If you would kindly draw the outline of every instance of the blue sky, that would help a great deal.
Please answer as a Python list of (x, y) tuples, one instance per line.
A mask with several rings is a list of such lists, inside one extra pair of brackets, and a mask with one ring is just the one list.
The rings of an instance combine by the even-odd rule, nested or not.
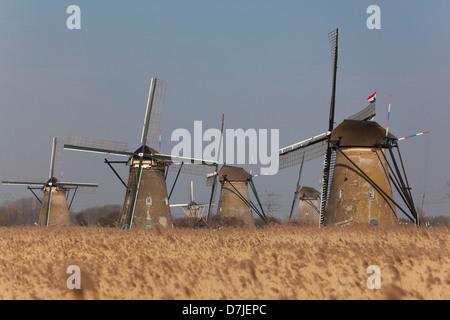
[[(377, 121), (385, 127), (389, 95), (393, 95), (389, 130), (399, 137), (430, 130), (430, 134), (403, 141), (400, 145), (416, 204), (420, 205), (425, 192), (424, 210), (431, 215), (450, 214), (448, 194), (450, 143), (446, 135), (449, 120), (450, 82), (450, 3), (446, 1), (204, 1), (17, 1), (2, 0), (0, 14), (0, 174), (5, 175), (48, 176), (52, 136), (64, 137), (69, 133), (97, 138), (129, 142), (134, 149), (139, 143), (150, 79), (154, 76), (168, 81), (162, 122), (162, 151), (168, 154), (175, 143), (170, 141), (171, 132), (179, 127), (193, 130), (194, 120), (202, 120), (204, 128), (219, 128), (221, 113), (225, 114), (225, 128), (280, 129), (280, 146), (285, 146), (326, 131), (331, 89), (331, 60), (327, 34), (338, 26), (340, 30), (336, 107), (336, 124), (365, 106), (367, 97), (377, 90)], [(99, 183), (100, 187), (96, 195), (81, 195), (74, 201), (74, 210), (110, 203), (123, 203), (123, 187), (103, 161), (104, 156), (65, 151), (63, 157), (64, 179)], [(255, 183), (261, 196), (267, 189), (276, 191), (280, 219), (288, 214), (298, 168), (282, 170), (274, 177), (258, 177)], [(196, 176), (183, 176), (176, 188), (173, 203), (188, 201), (188, 181), (194, 180), (196, 200), (208, 199), (209, 191), (204, 185), (204, 179)], [(322, 159), (306, 163), (301, 184), (319, 188)], [(66, 8), (74, 3), (81, 8), (81, 30), (68, 30)], [(366, 8), (374, 3), (381, 8), (381, 30), (368, 30)], [(24, 187), (0, 186), (0, 200), (32, 196)], [(127, 177), (127, 167), (118, 167), (123, 177)], [(175, 174), (168, 181), (169, 189)]]

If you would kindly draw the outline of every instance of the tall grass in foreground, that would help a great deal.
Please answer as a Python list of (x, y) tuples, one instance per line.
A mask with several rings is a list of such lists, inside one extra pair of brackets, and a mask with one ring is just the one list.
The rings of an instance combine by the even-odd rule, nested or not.
[[(281, 225), (275, 225), (262, 228), (183, 229), (120, 230), (113, 228), (87, 227), (0, 227), (0, 299), (291, 299), (450, 299), (449, 229), (445, 227), (431, 228), (417, 228), (413, 226), (401, 226), (385, 229), (369, 227), (328, 227), (322, 228)], [(366, 272), (368, 265), (378, 265), (381, 270), (381, 290), (369, 290), (365, 284), (369, 276)], [(69, 290), (65, 284), (70, 275), (65, 272), (69, 265), (78, 265), (81, 270), (81, 290)]]

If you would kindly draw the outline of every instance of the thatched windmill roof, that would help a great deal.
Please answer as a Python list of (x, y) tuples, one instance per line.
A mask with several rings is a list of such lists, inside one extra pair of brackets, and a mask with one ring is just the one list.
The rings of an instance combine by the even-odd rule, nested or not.
[[(338, 143), (339, 147), (371, 147), (375, 145), (380, 145), (384, 143), (386, 136), (386, 130), (374, 121), (345, 120), (334, 129), (330, 140), (333, 142)], [(398, 139), (389, 132), (388, 137), (390, 139)]]

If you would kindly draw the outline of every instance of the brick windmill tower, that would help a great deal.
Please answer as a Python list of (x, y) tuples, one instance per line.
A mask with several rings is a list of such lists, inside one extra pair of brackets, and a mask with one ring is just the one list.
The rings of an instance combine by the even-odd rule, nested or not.
[(245, 225), (254, 225), (254, 222), (250, 200), (248, 187), (250, 174), (242, 168), (227, 165), (223, 165), (219, 172), (219, 181), (221, 185), (221, 190), (217, 210), (217, 215), (227, 217), (232, 217), (240, 219), (244, 222)]
[[(330, 142), (337, 152), (334, 167), (331, 188), (324, 221), (324, 225), (336, 225), (349, 223), (370, 224), (384, 226), (391, 226), (396, 225), (398, 221), (394, 204), (391, 200), (393, 198), (386, 152), (388, 146), (384, 144), (386, 137), (386, 130), (376, 122), (372, 121), (345, 120), (336, 127), (331, 136)], [(388, 138), (395, 141), (396, 137), (389, 133)]]
[[(207, 217), (205, 222), (210, 223), (212, 205), (213, 206), (218, 183), (220, 183), (221, 187), (216, 216), (228, 218), (236, 218), (242, 221), (244, 225), (251, 226), (255, 223), (253, 216), (253, 211), (266, 223), (266, 216), (252, 178), (261, 175), (252, 175), (251, 170), (250, 173), (241, 167), (232, 166), (223, 164), (219, 171), (219, 162), (221, 145), (219, 144), (217, 159), (214, 172), (207, 174), (206, 186), (211, 186), (211, 191)], [(258, 208), (250, 199), (249, 187), (251, 188), (260, 208)], [(221, 134), (220, 143), (222, 138), (224, 123), (224, 115), (222, 115)]]

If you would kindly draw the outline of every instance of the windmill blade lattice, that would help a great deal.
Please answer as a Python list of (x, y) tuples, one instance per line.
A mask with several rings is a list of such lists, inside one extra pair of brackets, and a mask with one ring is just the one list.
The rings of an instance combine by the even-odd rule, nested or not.
[(91, 194), (96, 193), (96, 192), (98, 188), (98, 184), (92, 183), (87, 183), (69, 182), (57, 182), (57, 185), (62, 187), (66, 189), (73, 189), (77, 190), (77, 192), (85, 193), (89, 193)]
[(127, 156), (133, 153), (128, 151), (130, 148), (128, 143), (93, 138), (80, 136), (70, 134), (66, 137), (66, 141), (63, 148), (68, 149), (89, 152), (111, 154), (122, 156)]
[(305, 140), (290, 146), (280, 149), (279, 154), (279, 169), (282, 169), (297, 165), (304, 161), (309, 161), (320, 157), (324, 155), (327, 149), (328, 145), (326, 141), (327, 135), (324, 133)]
[[(279, 150), (279, 170), (301, 164), (304, 161), (309, 161), (324, 156), (328, 146), (326, 140), (327, 136), (326, 132), (313, 137), (294, 144), (283, 148)], [(348, 119), (370, 121), (376, 116), (376, 110), (375, 101), (368, 106), (362, 110), (348, 117)]]
[[(183, 165), (181, 169), (181, 173), (191, 174), (196, 175), (206, 176), (211, 173), (215, 171), (215, 166), (196, 164), (187, 163), (183, 163)], [(173, 164), (169, 166), (168, 170), (172, 172), (178, 172), (180, 168), (181, 164)]]
[(336, 58), (337, 43), (338, 35), (338, 31), (337, 29), (328, 33), (329, 44), (330, 46), (330, 51), (332, 59), (332, 63), (333, 69), (336, 68), (336, 61), (337, 63), (335, 56)]
[(46, 178), (41, 177), (37, 177), (19, 176), (5, 175), (2, 180), (2, 184), (19, 185), (31, 185), (42, 186), (46, 184), (48, 179)]
[(352, 120), (356, 120), (369, 121), (373, 120), (376, 114), (375, 104), (377, 103), (373, 102), (368, 105), (367, 107), (360, 111), (348, 117), (347, 119)]
[(157, 144), (159, 136), (160, 130), (160, 123), (164, 106), (164, 102), (166, 87), (167, 82), (165, 80), (153, 78), (150, 88), (148, 103), (146, 113), (141, 141), (142, 144)]
[(218, 172), (214, 172), (214, 171), (207, 175), (206, 186), (212, 186), (216, 184), (217, 184), (218, 180)]
[(61, 174), (62, 166), (62, 153), (64, 146), (64, 140), (61, 138), (54, 137), (53, 140), (52, 151), (51, 162), (50, 166), (49, 179), (53, 177), (59, 176)]

